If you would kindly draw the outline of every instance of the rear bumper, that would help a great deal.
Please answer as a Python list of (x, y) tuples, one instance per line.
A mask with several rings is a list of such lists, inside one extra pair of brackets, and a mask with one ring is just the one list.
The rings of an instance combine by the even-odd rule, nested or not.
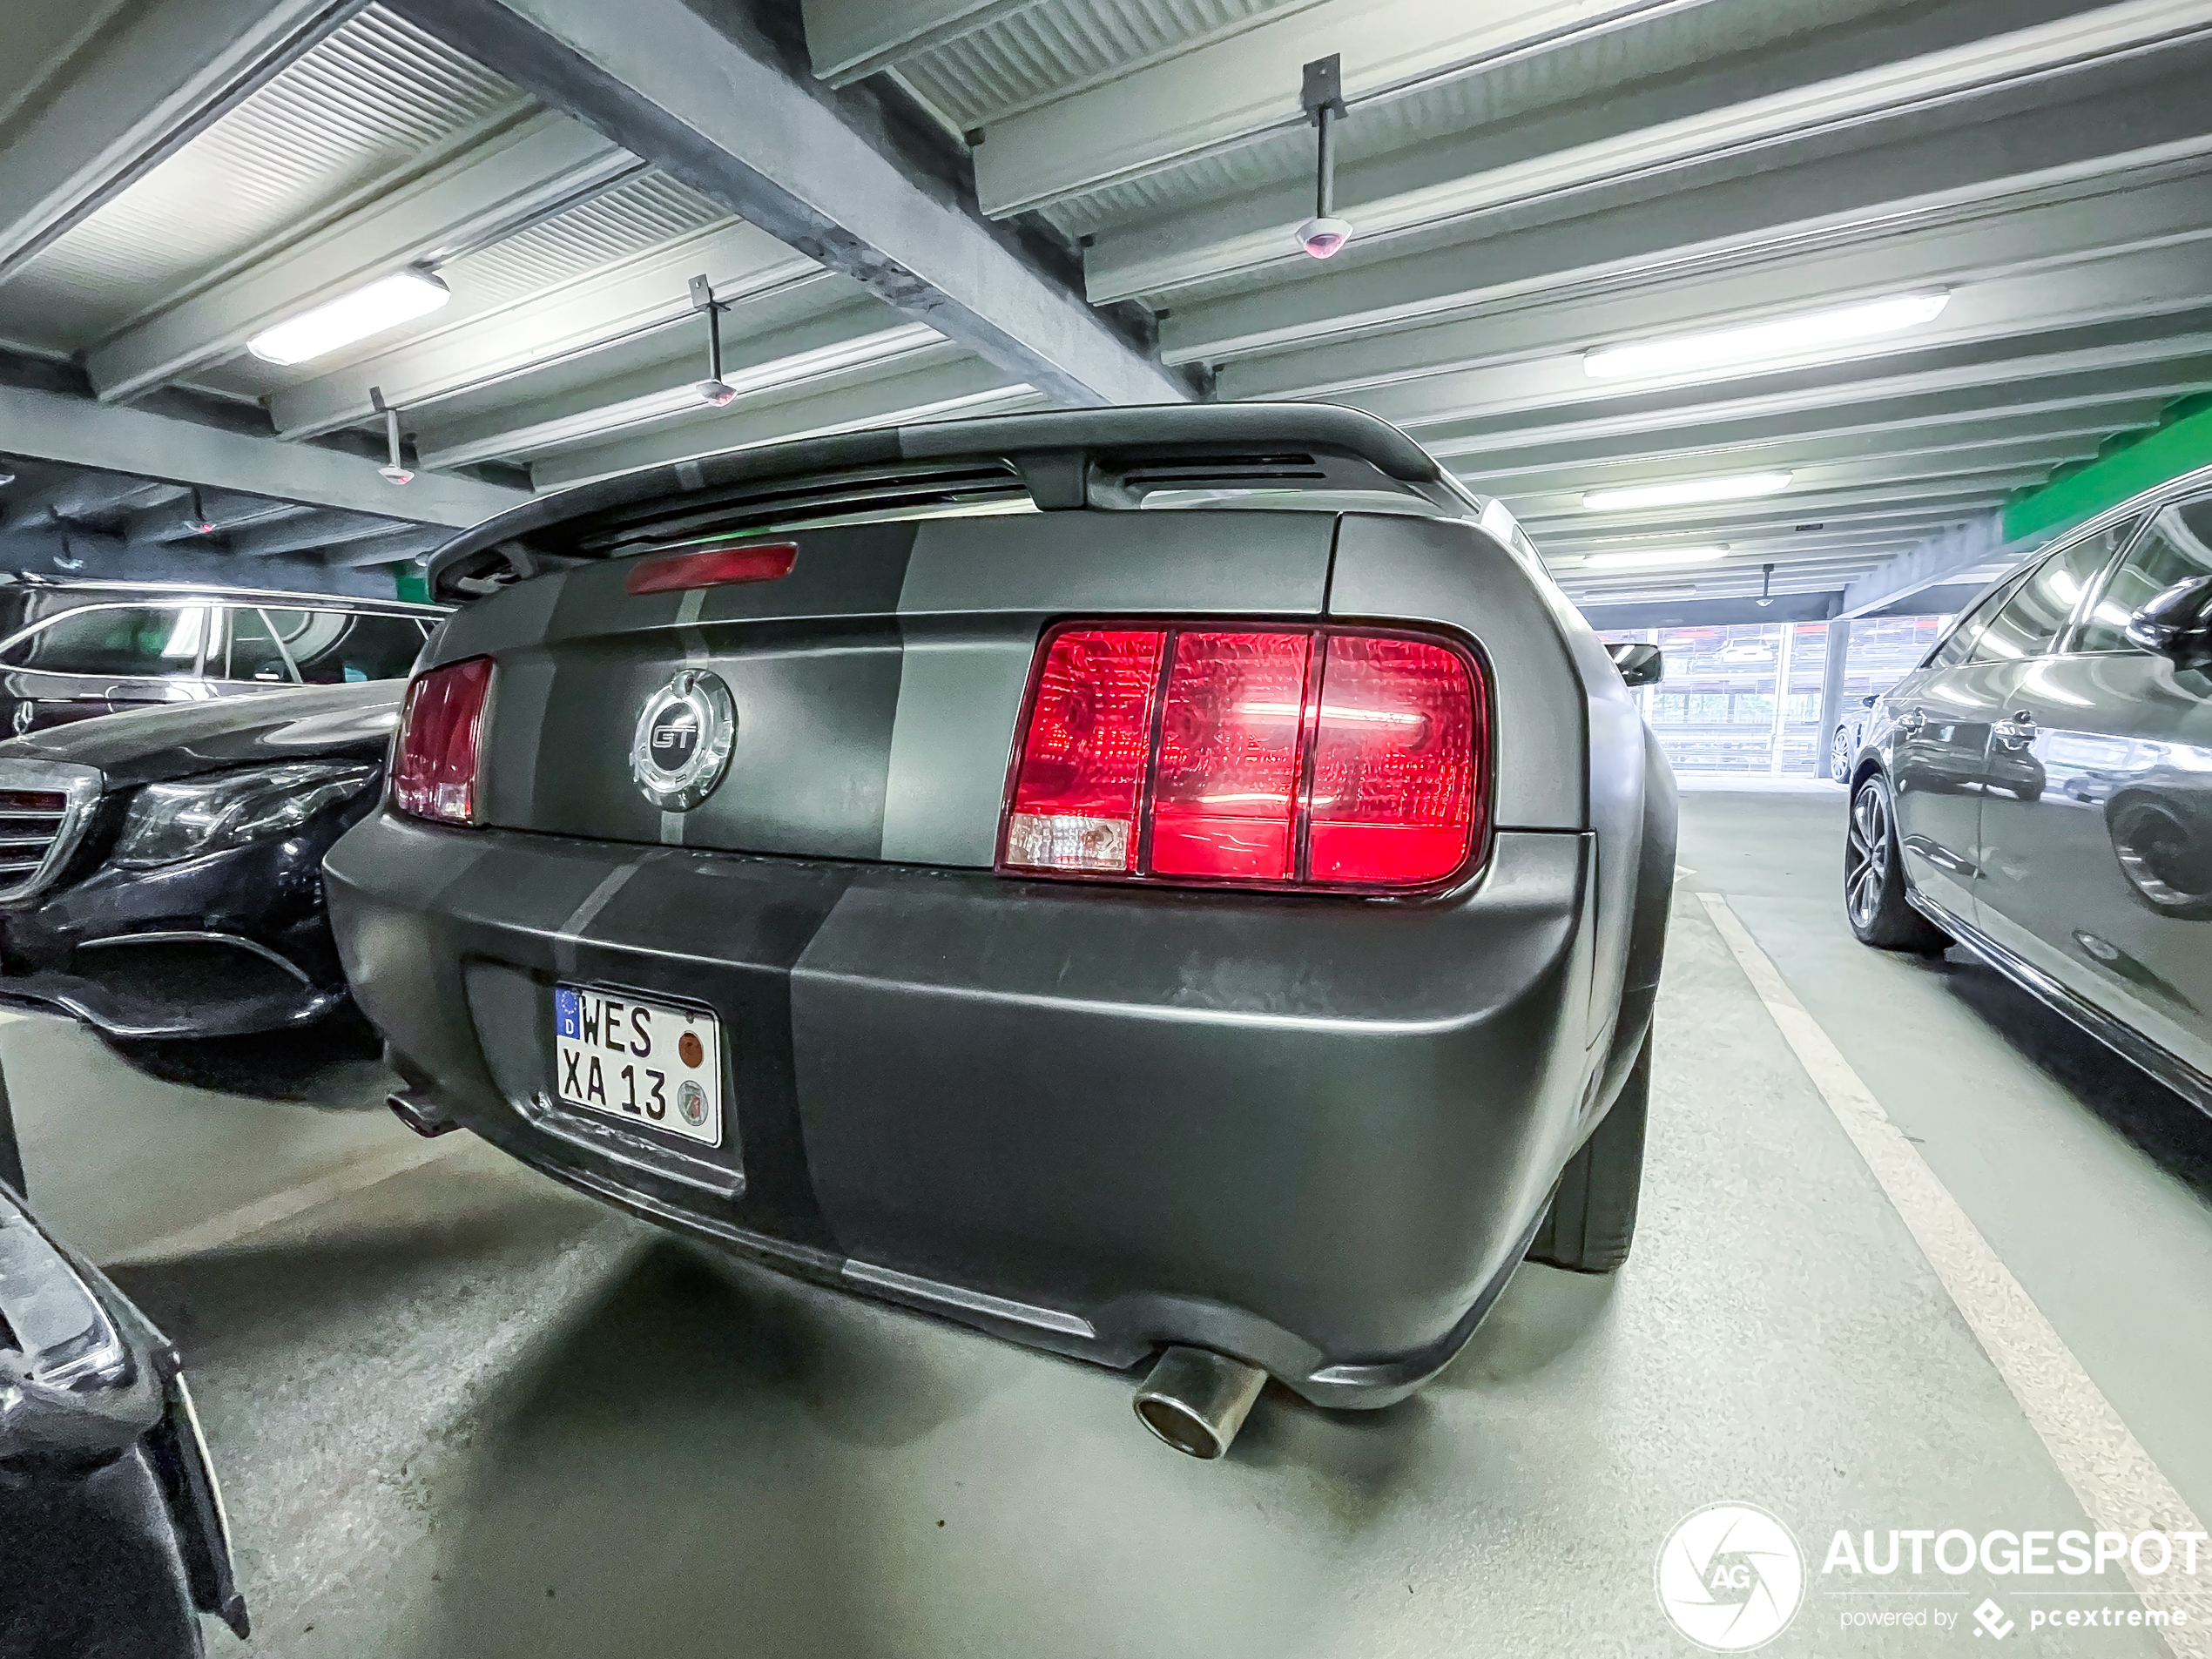
[[(1453, 900), (1418, 905), (1099, 889), (881, 865), (835, 864), (431, 828), (379, 813), (343, 839), (326, 864), (333, 922), (355, 995), (425, 1104), (547, 1172), (622, 1207), (820, 1280), (939, 1312), (1032, 1344), (1122, 1366), (1170, 1341), (1206, 1345), (1251, 1360), (1318, 1404), (1376, 1406), (1401, 1397), (1449, 1360), (1512, 1270), (1584, 1123), (1604, 1034), (1588, 1005), (1588, 838), (1559, 833), (1502, 833), (1483, 880)], [(725, 1025), (731, 1132), (712, 1155), (552, 1103), (551, 988), (558, 981), (599, 984), (715, 1008)]]

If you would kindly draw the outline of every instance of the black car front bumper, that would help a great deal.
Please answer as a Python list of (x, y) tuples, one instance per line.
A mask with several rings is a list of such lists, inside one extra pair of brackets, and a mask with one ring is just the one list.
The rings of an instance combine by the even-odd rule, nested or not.
[[(1591, 1123), (1613, 1011), (1590, 1008), (1589, 838), (1575, 833), (1501, 832), (1483, 879), (1460, 895), (1418, 904), (1098, 888), (890, 866), (804, 861), (433, 827), (378, 813), (342, 840), (326, 864), (333, 926), (357, 1001), (388, 1040), (421, 1112), (463, 1124), (540, 1169), (612, 1203), (813, 1278), (912, 1305), (1054, 1350), (1128, 1366), (1163, 1343), (1191, 1343), (1251, 1360), (1318, 1404), (1379, 1406), (1401, 1397), (1449, 1360), (1518, 1260), (1561, 1168)], [(566, 981), (711, 1007), (724, 1023), (730, 1135), (717, 1153), (558, 1106), (552, 1099), (552, 988)]]
[(117, 1039), (216, 1037), (277, 1030), (311, 1023), (344, 1004), (347, 993), (328, 931), (320, 888), (320, 859), (359, 809), (347, 809), (287, 838), (255, 843), (146, 871), (99, 866), (80, 878), (0, 910), (0, 1001), (64, 1012)]

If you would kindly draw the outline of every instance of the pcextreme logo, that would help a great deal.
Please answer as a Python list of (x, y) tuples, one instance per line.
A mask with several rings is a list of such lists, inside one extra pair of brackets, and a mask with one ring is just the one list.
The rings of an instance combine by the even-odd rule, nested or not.
[(1676, 1525), (1661, 1547), (1656, 1570), (1656, 1589), (1662, 1609), (1678, 1632), (1702, 1649), (1720, 1653), (1745, 1652), (1763, 1646), (1787, 1629), (1803, 1603), (1805, 1561), (1793, 1534), (1777, 1517), (1757, 1505), (1721, 1501), (1699, 1509)]

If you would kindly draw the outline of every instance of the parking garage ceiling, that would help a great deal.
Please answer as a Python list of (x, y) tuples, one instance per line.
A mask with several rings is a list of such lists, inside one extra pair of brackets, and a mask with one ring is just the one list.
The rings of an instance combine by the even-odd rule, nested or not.
[[(1393, 419), (1522, 519), (1572, 595), (1590, 608), (1788, 595), (1822, 614), (1963, 581), (2005, 555), (1993, 510), (2212, 386), (2212, 0), (815, 0), (722, 12), (672, 0), (408, 0), (365, 6), (319, 0), (27, 0), (0, 84), (0, 563), (134, 559), (179, 542), (253, 581), (269, 558), (357, 571), (391, 563), (513, 499), (636, 466), (894, 419), (1185, 397), (1331, 399)], [(1796, 320), (1755, 360), (1594, 370), (1602, 350), (1904, 298), (1929, 315), (1839, 345)], [(248, 346), (266, 329), (412, 270), (445, 290), (435, 309), (304, 361), (273, 362)], [(1314, 135), (1299, 110), (1301, 66), (1334, 53), (1343, 64), (1337, 207), (1357, 233), (1332, 260), (1305, 258), (1290, 232), (1312, 208)], [(1638, 488), (1753, 477), (1774, 487), (1723, 501), (1639, 501)], [(724, 402), (705, 401), (706, 330), (691, 280), (719, 306)], [(397, 410), (413, 484), (385, 482), (381, 402)], [(172, 536), (180, 505), (217, 529)]]

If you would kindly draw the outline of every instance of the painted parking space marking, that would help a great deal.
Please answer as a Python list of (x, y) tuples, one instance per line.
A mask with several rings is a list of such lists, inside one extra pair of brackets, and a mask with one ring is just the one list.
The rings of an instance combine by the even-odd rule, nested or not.
[(375, 1156), (355, 1158), (339, 1168), (184, 1229), (109, 1252), (105, 1263), (171, 1260), (221, 1249), (329, 1202), (421, 1169), (474, 1143), (474, 1136), (452, 1134), (427, 1141), (414, 1138)]
[[(2118, 1532), (2203, 1533), (2203, 1525), (1938, 1177), (1788, 986), (1720, 893), (1697, 894), (1711, 921), (1819, 1094), (1868, 1166), (2096, 1527)], [(2199, 1581), (2184, 1590), (2162, 1589), (2123, 1557), (2121, 1565), (2148, 1603), (2188, 1614), (2188, 1622), (2157, 1631), (2176, 1659), (2212, 1659), (2212, 1591)]]

